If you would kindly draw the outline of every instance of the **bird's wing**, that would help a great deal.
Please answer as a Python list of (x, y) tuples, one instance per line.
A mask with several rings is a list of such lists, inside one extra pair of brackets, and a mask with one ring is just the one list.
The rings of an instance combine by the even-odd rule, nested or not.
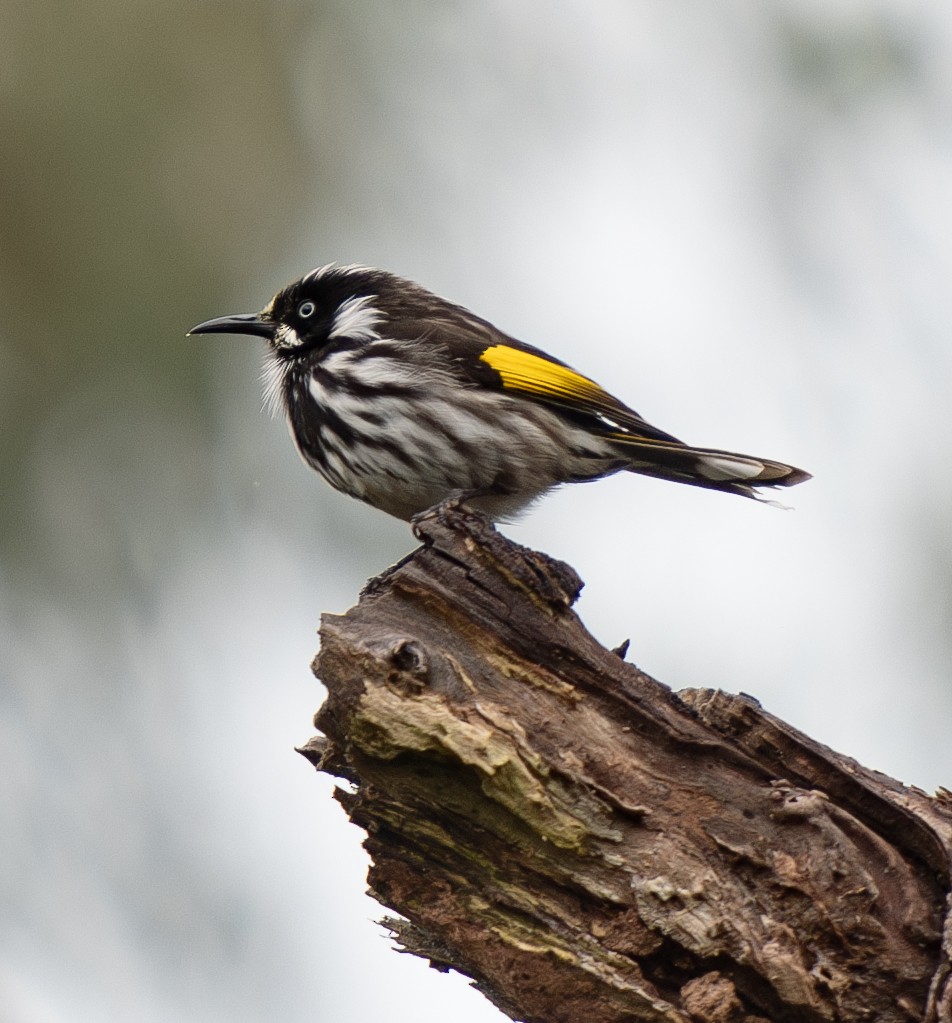
[(641, 441), (677, 442), (674, 437), (656, 428), (593, 381), (566, 365), (529, 346), (498, 343), (484, 348), (478, 359), (495, 372), (504, 391), (521, 395), (565, 410), (588, 420), (587, 425), (598, 432), (619, 440), (634, 439)]
[(405, 338), (441, 346), (463, 380), (544, 404), (616, 444), (632, 458), (630, 468), (641, 473), (734, 492), (753, 498), (752, 487), (763, 485), (791, 486), (810, 477), (803, 471), (781, 463), (715, 449), (694, 448), (653, 426), (593, 381), (540, 350), (509, 337), (487, 322), (462, 309), (452, 318), (424, 317), (409, 327)]
[(389, 334), (443, 348), (462, 379), (538, 402), (557, 409), (593, 431), (622, 442), (635, 440), (646, 443), (679, 444), (677, 438), (656, 428), (593, 381), (542, 351), (508, 336), (489, 322), (461, 307), (453, 307), (453, 316), (438, 316), (428, 310), (422, 315), (404, 315), (389, 325)]

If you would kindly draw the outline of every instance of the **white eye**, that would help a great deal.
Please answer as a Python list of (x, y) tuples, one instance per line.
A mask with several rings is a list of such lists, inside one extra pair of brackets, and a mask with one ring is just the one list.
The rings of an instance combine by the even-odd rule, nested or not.
[(309, 300), (305, 300), (297, 307), (297, 316), (302, 319), (310, 318), (315, 313), (316, 309), (315, 303)]

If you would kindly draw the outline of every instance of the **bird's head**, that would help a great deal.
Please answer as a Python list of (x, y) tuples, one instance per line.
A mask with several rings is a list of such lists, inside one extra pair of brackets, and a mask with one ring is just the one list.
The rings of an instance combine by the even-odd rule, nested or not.
[(379, 338), (378, 329), (385, 317), (377, 305), (378, 294), (390, 283), (390, 275), (362, 266), (339, 267), (331, 263), (313, 271), (281, 290), (264, 309), (257, 313), (229, 315), (208, 320), (190, 329), (189, 334), (232, 333), (263, 337), (272, 353), (280, 359), (293, 360), (320, 349), (337, 339), (346, 338), (359, 342)]

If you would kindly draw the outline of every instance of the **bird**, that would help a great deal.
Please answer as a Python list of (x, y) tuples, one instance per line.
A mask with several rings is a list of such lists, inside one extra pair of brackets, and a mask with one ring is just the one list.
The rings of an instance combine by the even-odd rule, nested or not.
[(300, 456), (335, 489), (408, 522), (448, 501), (497, 521), (511, 520), (540, 497), (562, 484), (597, 480), (624, 471), (761, 500), (759, 488), (792, 486), (811, 478), (807, 472), (781, 462), (712, 448), (694, 447), (657, 428), (594, 381), (540, 349), (513, 338), (474, 313), (390, 272), (360, 265), (330, 263), (314, 269), (278, 292), (259, 313), (220, 316), (192, 326), (189, 335), (232, 333), (264, 338), (267, 348), (262, 378), (266, 404), (274, 414), (283, 412)]

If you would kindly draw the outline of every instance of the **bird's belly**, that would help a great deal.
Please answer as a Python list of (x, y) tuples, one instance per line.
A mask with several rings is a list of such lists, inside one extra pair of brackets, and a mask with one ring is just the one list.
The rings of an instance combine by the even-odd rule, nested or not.
[(412, 410), (405, 402), (378, 400), (373, 420), (349, 418), (346, 433), (333, 425), (346, 421), (340, 408), (327, 421), (313, 421), (311, 430), (291, 430), (302, 457), (335, 488), (404, 520), (451, 497), (472, 494), (468, 504), (495, 518), (512, 516), (560, 482), (598, 477), (620, 466), (608, 442), (601, 442), (548, 409), (495, 392), (470, 391), (455, 405), (439, 400), (415, 403)]

